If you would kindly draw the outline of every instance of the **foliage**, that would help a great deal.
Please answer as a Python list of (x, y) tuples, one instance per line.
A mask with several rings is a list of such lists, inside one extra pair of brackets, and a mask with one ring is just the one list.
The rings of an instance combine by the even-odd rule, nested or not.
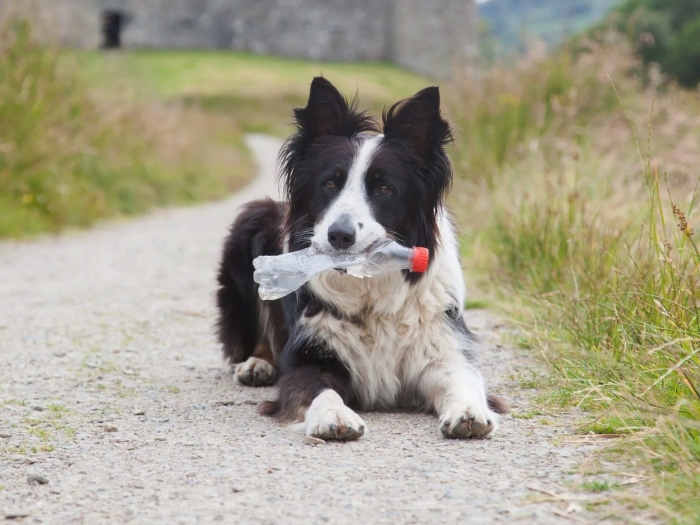
[(0, 25), (0, 236), (18, 236), (46, 231), (56, 231), (71, 225), (85, 226), (102, 217), (142, 212), (154, 206), (224, 196), (244, 179), (249, 169), (245, 156), (239, 152), (233, 155), (234, 164), (226, 168), (214, 160), (204, 160), (203, 135), (184, 112), (153, 105), (140, 104), (124, 99), (104, 99), (89, 90), (72, 64), (62, 58), (59, 52), (37, 38), (32, 26), (25, 18), (11, 18)]
[(700, 255), (694, 236), (700, 161), (700, 100), (697, 95), (670, 88), (656, 95), (628, 72), (639, 69), (625, 40), (609, 34), (596, 41), (586, 41), (575, 47), (586, 52), (525, 58), (515, 67), (497, 67), (461, 82), (453, 94), (454, 117), (461, 131), (456, 160), (463, 179), (457, 182), (452, 205), (472, 241), (465, 249), (472, 264), (481, 268), (509, 314), (523, 321), (521, 328), (527, 343), (540, 349), (559, 383), (549, 400), (588, 409), (592, 418), (581, 430), (630, 435), (626, 450), (655, 473), (656, 508), (678, 522), (695, 523), (700, 510), (696, 495), (700, 481)]
[(658, 63), (662, 70), (685, 87), (695, 87), (700, 81), (700, 0), (626, 0), (617, 12), (617, 16), (612, 19), (616, 28), (625, 32), (636, 47), (636, 50), (646, 63)]

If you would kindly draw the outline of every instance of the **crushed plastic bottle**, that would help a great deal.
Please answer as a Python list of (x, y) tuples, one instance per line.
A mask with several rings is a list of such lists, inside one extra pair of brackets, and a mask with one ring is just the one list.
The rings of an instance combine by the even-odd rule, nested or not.
[(315, 275), (321, 272), (332, 269), (344, 270), (350, 275), (361, 278), (377, 276), (387, 272), (407, 269), (413, 272), (424, 272), (428, 269), (429, 249), (420, 247), (408, 248), (390, 240), (375, 243), (368, 251), (357, 254), (340, 254), (332, 255), (321, 253), (312, 247), (306, 249), (277, 256), (259, 256), (252, 262), (255, 268), (254, 279), (259, 285), (259, 294), (262, 300), (275, 300), (283, 297), (298, 289)]

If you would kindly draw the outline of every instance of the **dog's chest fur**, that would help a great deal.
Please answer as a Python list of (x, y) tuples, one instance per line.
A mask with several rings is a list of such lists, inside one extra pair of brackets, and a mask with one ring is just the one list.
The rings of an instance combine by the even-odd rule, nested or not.
[(364, 408), (420, 404), (415, 392), (415, 386), (426, 366), (447, 360), (462, 358), (451, 354), (469, 351), (470, 342), (464, 333), (454, 327), (453, 316), (461, 314), (464, 301), (464, 286), (454, 230), (446, 213), (442, 212), (440, 217), (441, 247), (433, 257), (429, 271), (415, 284), (408, 283), (398, 271), (378, 277), (359, 279), (332, 271), (316, 276), (309, 284), (311, 292), (334, 308), (321, 310), (311, 317), (302, 317), (301, 322), (309, 332), (325, 342), (345, 364), (351, 373), (354, 390)]

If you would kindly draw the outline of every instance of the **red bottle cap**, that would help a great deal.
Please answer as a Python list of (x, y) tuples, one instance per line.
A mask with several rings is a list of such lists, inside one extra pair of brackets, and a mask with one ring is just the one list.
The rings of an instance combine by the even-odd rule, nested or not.
[(413, 247), (413, 253), (411, 270), (412, 272), (423, 273), (427, 271), (429, 263), (429, 249), (422, 247)]

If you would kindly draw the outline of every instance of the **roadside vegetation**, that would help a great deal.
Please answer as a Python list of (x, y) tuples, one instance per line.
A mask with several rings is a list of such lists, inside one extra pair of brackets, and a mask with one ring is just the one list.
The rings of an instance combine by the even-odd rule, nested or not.
[(236, 122), (221, 122), (176, 105), (166, 105), (154, 100), (137, 100), (124, 91), (118, 95), (94, 89), (84, 79), (79, 67), (74, 61), (37, 37), (38, 31), (24, 18), (11, 18), (0, 25), (0, 237), (18, 237), (48, 231), (58, 231), (70, 226), (85, 226), (101, 218), (141, 213), (155, 207), (223, 197), (241, 185), (254, 171), (242, 144), (241, 131)]
[(665, 84), (662, 89), (648, 79), (661, 78), (658, 74), (645, 75), (646, 83), (633, 73), (641, 68), (624, 37), (609, 33), (571, 45), (567, 51), (524, 57), (516, 66), (494, 68), (461, 80), (451, 93), (450, 111), (460, 133), (456, 150), (460, 179), (452, 198), (465, 234), (467, 262), (486, 278), (482, 285), (510, 317), (518, 321), (523, 336), (519, 343), (537, 350), (549, 365), (550, 375), (539, 380), (542, 405), (582, 408), (586, 414), (579, 431), (617, 436), (630, 464), (642, 465), (653, 478), (654, 500), (635, 501), (677, 523), (696, 523), (700, 517), (700, 349), (700, 254), (697, 243), (697, 191), (700, 180), (700, 93)]

